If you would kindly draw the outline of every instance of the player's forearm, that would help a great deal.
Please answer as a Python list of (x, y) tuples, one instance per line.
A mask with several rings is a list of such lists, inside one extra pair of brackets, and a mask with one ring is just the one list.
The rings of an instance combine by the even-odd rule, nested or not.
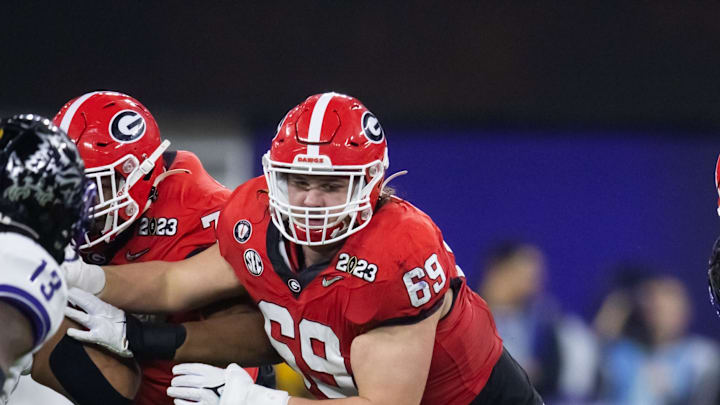
[(378, 405), (367, 399), (360, 397), (352, 397), (339, 399), (325, 400), (315, 400), (297, 397), (291, 397), (287, 405), (317, 405), (320, 401), (324, 405), (324, 404), (331, 405)]
[(189, 322), (182, 324), (186, 328), (187, 336), (185, 342), (178, 348), (173, 360), (177, 362), (201, 362), (213, 364), (224, 367), (229, 363), (234, 362), (246, 367), (277, 363), (282, 361), (271, 345), (263, 328), (264, 323), (261, 312), (256, 311), (231, 314), (196, 322)]
[(170, 312), (178, 310), (179, 304), (171, 287), (168, 282), (168, 274), (171, 263), (158, 261), (138, 263), (119, 266), (103, 266), (106, 279), (105, 285), (98, 296), (102, 300), (115, 306), (133, 312)]
[(174, 262), (153, 261), (119, 266), (110, 266), (104, 267), (107, 280), (105, 287), (99, 296), (103, 300), (124, 309), (137, 312), (176, 312), (198, 308), (209, 304), (215, 301), (247, 294), (231, 267), (220, 254), (217, 244), (188, 259)]
[(318, 400), (296, 397), (291, 397), (287, 405), (320, 405), (319, 403), (330, 405), (417, 405), (421, 402), (409, 399), (405, 402), (399, 402), (395, 399), (376, 399), (372, 400), (359, 396), (345, 398), (326, 400)]

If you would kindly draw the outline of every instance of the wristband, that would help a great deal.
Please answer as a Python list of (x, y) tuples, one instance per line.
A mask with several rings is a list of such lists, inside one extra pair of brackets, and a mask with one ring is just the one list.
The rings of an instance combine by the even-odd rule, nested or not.
[(126, 337), (128, 340), (128, 347), (136, 358), (150, 358), (168, 360), (173, 360), (176, 350), (183, 344), (186, 338), (186, 329), (182, 324), (160, 323), (145, 323), (133, 316), (126, 313), (126, 320), (127, 324), (126, 333)]

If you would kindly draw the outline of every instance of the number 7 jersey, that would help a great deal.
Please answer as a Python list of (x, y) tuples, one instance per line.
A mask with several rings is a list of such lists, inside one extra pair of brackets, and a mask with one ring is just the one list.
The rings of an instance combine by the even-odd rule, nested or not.
[(237, 188), (221, 213), (217, 227), (221, 254), (232, 266), (237, 276), (259, 307), (265, 317), (265, 330), (273, 346), (289, 365), (303, 375), (307, 387), (317, 398), (338, 398), (357, 395), (350, 359), (350, 346), (355, 337), (377, 327), (417, 323), (438, 310), (447, 291), (452, 289), (454, 293), (453, 307), (438, 324), (430, 371), (422, 400), (422, 404), (466, 404), (472, 401), (483, 388), (502, 351), (502, 345), (486, 302), (469, 289), (449, 247), (443, 241), (441, 232), (428, 216), (407, 202), (395, 197), (380, 208), (365, 229), (347, 238), (337, 254), (327, 262), (314, 265), (298, 273), (292, 270), (286, 246), (295, 247), (285, 242), (270, 220), (265, 180), (261, 176)]

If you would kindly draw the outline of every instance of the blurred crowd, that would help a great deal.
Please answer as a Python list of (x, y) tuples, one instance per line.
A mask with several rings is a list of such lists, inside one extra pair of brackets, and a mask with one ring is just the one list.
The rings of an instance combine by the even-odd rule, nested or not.
[(720, 369), (718, 342), (689, 332), (692, 309), (686, 287), (681, 280), (653, 269), (635, 265), (617, 266), (614, 284), (604, 297), (591, 323), (561, 305), (543, 288), (546, 271), (544, 252), (538, 247), (528, 243), (502, 242), (490, 249), (485, 255), (481, 282), (476, 291), (488, 302), (494, 314), (497, 327), (507, 349), (527, 371), (535, 386), (549, 404), (639, 404), (666, 405), (675, 404), (694, 405), (719, 403)]
[[(548, 405), (693, 405), (720, 404), (720, 344), (713, 339), (693, 334), (689, 331), (692, 309), (687, 289), (681, 280), (646, 266), (634, 264), (620, 264), (612, 272), (614, 279), (590, 322), (559, 303), (546, 289), (544, 283), (547, 273), (545, 256), (540, 247), (527, 243), (508, 241), (499, 243), (485, 252), (481, 271), (482, 279), (476, 290), (487, 302), (492, 310), (498, 330), (508, 351), (524, 367), (533, 383)], [(301, 378), (286, 365), (278, 365), (278, 386), (300, 396), (305, 392)]]

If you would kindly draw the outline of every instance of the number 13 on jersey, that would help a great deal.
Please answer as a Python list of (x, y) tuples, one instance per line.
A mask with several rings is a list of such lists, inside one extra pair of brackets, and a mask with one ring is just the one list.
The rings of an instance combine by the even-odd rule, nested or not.
[(50, 301), (53, 297), (54, 293), (62, 287), (62, 280), (57, 270), (54, 270), (46, 272), (47, 262), (43, 259), (41, 263), (32, 274), (29, 281), (38, 283), (39, 289), (46, 301)]

